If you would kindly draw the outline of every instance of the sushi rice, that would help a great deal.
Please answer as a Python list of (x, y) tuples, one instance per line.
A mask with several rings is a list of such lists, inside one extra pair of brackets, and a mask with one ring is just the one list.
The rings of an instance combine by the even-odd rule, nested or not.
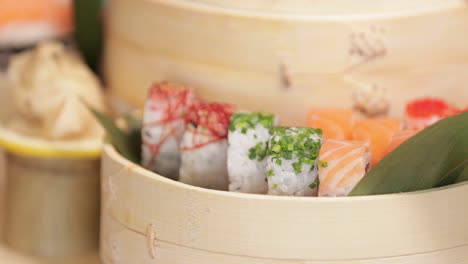
[(144, 110), (142, 136), (142, 165), (148, 169), (169, 178), (177, 180), (179, 176), (180, 158), (179, 144), (185, 129), (185, 123), (184, 116), (188, 109), (197, 99), (195, 94), (192, 88), (165, 82), (155, 83), (150, 90), (148, 98)]
[[(205, 143), (214, 140), (210, 135), (200, 134), (202, 128), (195, 128), (190, 125), (184, 134), (181, 142), (182, 150), (181, 154), (180, 181), (187, 184), (210, 189), (223, 190), (228, 190), (228, 177), (226, 164), (227, 156), (227, 152), (226, 152), (228, 144), (227, 139), (222, 139), (206, 144)], [(198, 148), (195, 146), (205, 144), (203, 147)]]
[(292, 127), (274, 127), (272, 135), (268, 143), (267, 160), (267, 168), (268, 194), (275, 195), (304, 196), (316, 196), (318, 191), (318, 178), (317, 171), (318, 157), (322, 141), (322, 133), (321, 129)]
[(236, 192), (262, 194), (266, 194), (268, 189), (268, 185), (266, 181), (266, 147), (267, 143), (270, 138), (270, 129), (276, 122), (275, 118), (272, 114), (236, 112), (231, 118), (230, 127), (228, 138), (229, 143), (227, 157), (227, 162), (229, 177), (229, 191)]
[(189, 184), (200, 187), (219, 190), (228, 190), (227, 152), (228, 144), (227, 137), (230, 117), (234, 111), (234, 106), (227, 104), (210, 103), (200, 102), (192, 106), (186, 117), (187, 126), (180, 145), (181, 153), (180, 182)]

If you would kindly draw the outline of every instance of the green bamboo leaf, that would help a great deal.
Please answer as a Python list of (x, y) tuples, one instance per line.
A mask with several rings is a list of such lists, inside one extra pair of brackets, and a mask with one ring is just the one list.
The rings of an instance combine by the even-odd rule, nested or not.
[(103, 4), (101, 0), (74, 0), (74, 20), (75, 28), (74, 37), (77, 45), (84, 57), (88, 65), (97, 73), (99, 68), (99, 64), (101, 55), (102, 41), (102, 23), (101, 18), (102, 6)]
[(131, 161), (136, 162), (134, 163), (139, 163), (139, 155), (135, 153), (135, 151), (131, 148), (129, 143), (132, 141), (126, 133), (116, 126), (114, 120), (100, 112), (89, 106), (88, 108), (94, 116), (103, 127), (106, 131), (109, 140), (112, 145), (125, 157)]
[(123, 117), (126, 122), (128, 127), (126, 132), (127, 136), (127, 140), (129, 149), (133, 154), (132, 154), (140, 163), (141, 159), (141, 153), (142, 139), (141, 135), (142, 127), (142, 120), (135, 117), (134, 115), (129, 114)]
[(351, 192), (349, 196), (396, 193), (422, 190), (455, 183), (456, 181), (466, 179), (466, 175), (462, 173), (466, 167), (466, 162), (468, 158), (468, 113), (463, 113), (458, 115), (446, 118), (427, 128), (405, 142), (379, 162), (358, 184)]
[(468, 163), (468, 159), (466, 159), (456, 167), (451, 170), (445, 175), (441, 178), (441, 181), (434, 187), (439, 187), (454, 183), (459, 176), (464, 170), (467, 167)]
[(465, 166), (464, 170), (463, 170), (455, 181), (455, 183), (459, 183), (461, 182), (468, 181), (468, 166)]

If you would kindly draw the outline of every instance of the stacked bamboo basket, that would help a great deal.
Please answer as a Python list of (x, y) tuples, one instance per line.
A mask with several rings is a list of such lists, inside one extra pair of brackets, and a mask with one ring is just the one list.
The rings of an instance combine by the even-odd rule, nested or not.
[(50, 141), (23, 136), (5, 128), (3, 123), (13, 112), (9, 85), (5, 80), (4, 76), (0, 75), (0, 134), (1, 155), (0, 159), (0, 263), (19, 264), (56, 264), (60, 263), (79, 264), (91, 264), (98, 263), (99, 217), (100, 156), (102, 147), (101, 139), (76, 142)]
[(294, 124), (304, 121), (305, 113), (310, 106), (351, 106), (353, 93), (371, 87), (376, 87), (386, 92), (391, 105), (390, 115), (400, 116), (408, 100), (421, 95), (448, 96), (456, 103), (465, 103), (468, 99), (465, 89), (468, 82), (468, 38), (463, 35), (468, 27), (468, 9), (466, 0), (418, 0), (408, 1), (362, 0), (349, 2), (341, 0), (323, 1), (293, 0), (245, 0), (241, 1), (219, 0), (110, 0), (108, 8), (105, 66), (104, 73), (113, 95), (127, 104), (141, 106), (152, 81), (166, 79), (194, 85), (205, 99), (237, 103), (241, 108), (270, 111), (280, 115), (281, 120)]
[[(446, 0), (385, 1), (379, 0), (339, 1), (203, 0), (113, 0), (108, 2), (105, 68), (106, 81), (118, 105), (141, 107), (151, 81), (168, 80), (192, 84), (205, 99), (237, 103), (240, 108), (269, 111), (278, 114), (286, 124), (301, 124), (310, 106), (352, 106), (352, 93), (376, 86), (391, 103), (390, 115), (401, 116), (406, 100), (424, 95), (440, 96), (459, 104), (468, 102), (468, 37), (463, 34), (468, 28), (468, 7), (466, 1)], [(348, 198), (302, 198), (236, 194), (193, 187), (164, 178), (129, 162), (108, 146), (104, 152), (102, 170), (101, 257), (105, 263), (202, 263), (271, 264), (278, 263), (441, 264), (468, 264), (468, 209), (468, 184), (461, 184), (446, 188), (414, 193)]]

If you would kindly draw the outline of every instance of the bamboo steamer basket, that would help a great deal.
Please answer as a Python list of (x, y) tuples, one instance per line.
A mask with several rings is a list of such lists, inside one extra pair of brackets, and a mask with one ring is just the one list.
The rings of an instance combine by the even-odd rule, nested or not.
[(468, 236), (466, 203), (468, 199), (468, 184), (460, 184), (449, 187), (410, 193), (372, 196), (335, 198), (285, 197), (232, 193), (195, 187), (162, 177), (130, 162), (121, 156), (111, 146), (106, 146), (103, 153), (102, 184), (101, 246), (101, 257), (104, 263), (178, 263), (231, 264), (314, 263), (392, 264), (396, 263), (415, 264), (468, 264)]
[(384, 92), (391, 103), (390, 116), (401, 116), (406, 101), (425, 95), (446, 97), (461, 105), (468, 101), (468, 94), (464, 91), (468, 83), (468, 36), (462, 33), (468, 29), (468, 2), (460, 0), (420, 0), (406, 1), (362, 0), (349, 2), (336, 0), (324, 1), (292, 0), (288, 1), (266, 0), (110, 0), (107, 7), (107, 25), (104, 73), (112, 94), (120, 103), (139, 107), (143, 105), (147, 89), (153, 81), (168, 80), (194, 85), (203, 98), (234, 103), (247, 110), (262, 110), (277, 113), (286, 125), (304, 122), (306, 111), (312, 106), (351, 106), (353, 93), (368, 87), (376, 87)]
[[(194, 85), (204, 99), (235, 103), (242, 109), (268, 111), (278, 114), (284, 125), (304, 123), (305, 111), (312, 106), (351, 106), (353, 93), (367, 87), (376, 87), (383, 90), (391, 103), (390, 116), (401, 116), (407, 100), (425, 95), (439, 96), (461, 105), (468, 101), (465, 88), (468, 83), (468, 37), (462, 34), (468, 27), (468, 9), (466, 1), (450, 0), (380, 1), (362, 0), (350, 2), (333, 0), (329, 1), (292, 0), (288, 1), (256, 0), (112, 0), (108, 2), (104, 74), (112, 96), (119, 107), (142, 107), (148, 88), (153, 81), (168, 80)], [(300, 264), (395, 264), (468, 264), (468, 212), (463, 206), (468, 200), (468, 183), (421, 192), (361, 197), (325, 198), (280, 197), (231, 193), (198, 188), (173, 181), (146, 170), (122, 158), (111, 146), (105, 146), (102, 163), (101, 256), (104, 263), (155, 263)]]
[(8, 246), (22, 254), (34, 256), (50, 263), (55, 263), (56, 259), (67, 259), (67, 264), (76, 258), (90, 258), (98, 253), (99, 222), (99, 208), (100, 164), (99, 153), (89, 152), (82, 156), (77, 153), (67, 155), (55, 149), (46, 148), (40, 149), (29, 146), (22, 150), (26, 145), (8, 145), (12, 142), (1, 141), (0, 145), (6, 148), (6, 179), (5, 234), (5, 240)]
[[(0, 147), (4, 156), (3, 164), (5, 173), (2, 179), (1, 189), (5, 191), (5, 207), (1, 214), (4, 219), (4, 237), (7, 246), (20, 254), (32, 256), (35, 263), (84, 263), (96, 263), (99, 242), (100, 158), (102, 147), (102, 139), (77, 141), (50, 141), (23, 136), (0, 125)], [(0, 113), (0, 120), (4, 121), (7, 116), (12, 115), (12, 107), (9, 94), (8, 83), (0, 88), (0, 99), (2, 106)]]

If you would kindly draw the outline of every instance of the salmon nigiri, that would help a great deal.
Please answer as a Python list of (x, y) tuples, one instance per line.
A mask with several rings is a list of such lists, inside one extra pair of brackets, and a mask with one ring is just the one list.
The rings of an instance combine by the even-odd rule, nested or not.
[(320, 185), (319, 186), (319, 196), (347, 196), (348, 194), (364, 176), (369, 166), (370, 154), (367, 144), (363, 142), (351, 141), (325, 140), (321, 148), (319, 156), (320, 161), (318, 165)]
[(392, 138), (391, 142), (388, 148), (387, 154), (391, 152), (404, 142), (413, 136), (417, 133), (418, 133), (418, 130), (414, 130), (407, 129), (403, 130), (396, 132)]
[(372, 156), (371, 165), (374, 165), (384, 157), (387, 153), (393, 137), (396, 132), (400, 130), (401, 124), (399, 120), (391, 118), (381, 118), (377, 119), (365, 119), (357, 121), (354, 127), (353, 136), (354, 140), (366, 142), (370, 144), (370, 149)]
[(348, 109), (330, 108), (314, 108), (310, 110), (307, 121), (307, 125), (310, 127), (322, 129), (324, 138), (329, 139), (333, 139), (342, 140), (351, 139), (352, 135), (352, 127), (354, 122), (354, 118), (352, 110)]

